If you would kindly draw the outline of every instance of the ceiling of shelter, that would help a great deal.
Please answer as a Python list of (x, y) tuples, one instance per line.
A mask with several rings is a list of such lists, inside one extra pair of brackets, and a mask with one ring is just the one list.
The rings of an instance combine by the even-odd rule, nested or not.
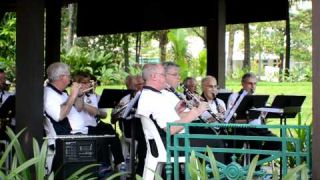
[[(218, 7), (217, 1), (198, 0), (192, 3), (183, 1), (178, 1), (173, 4), (171, 0), (156, 0), (144, 2), (138, 1), (118, 1), (82, 0), (78, 0), (78, 17), (77, 34), (80, 36), (132, 32), (176, 28), (200, 26), (205, 26), (217, 19), (218, 13), (217, 7)], [(248, 0), (225, 0), (226, 4), (226, 24), (232, 24), (280, 20), (284, 20), (288, 18), (288, 0), (270, 0), (266, 1)]]
[[(88, 0), (61, 0), (62, 5), (70, 3), (78, 2), (77, 34), (81, 36), (118, 33), (143, 31), (176, 28), (200, 26), (205, 26), (217, 19), (218, 13), (217, 5), (218, 1), (198, 0), (193, 2), (189, 2), (178, 0), (173, 3), (172, 0), (134, 1), (119, 0), (115, 1)], [(269, 0), (265, 1), (249, 0), (225, 0), (226, 4), (226, 24), (232, 24), (279, 20), (284, 20), (288, 18), (288, 0)], [(3, 12), (10, 11), (15, 11), (17, 0), (0, 0), (0, 16)], [(46, 2), (51, 0), (44, 0)], [(53, 0), (58, 2), (59, 0)]]

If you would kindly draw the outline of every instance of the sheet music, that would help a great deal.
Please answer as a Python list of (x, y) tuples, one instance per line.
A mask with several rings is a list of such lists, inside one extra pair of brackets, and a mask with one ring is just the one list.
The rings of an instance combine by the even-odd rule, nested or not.
[(129, 119), (131, 110), (132, 110), (134, 106), (138, 101), (140, 97), (141, 93), (141, 91), (138, 91), (133, 99), (131, 99), (126, 108), (122, 116), (122, 118), (127, 119)]
[(248, 92), (244, 90), (236, 102), (226, 113), (226, 117), (224, 122), (226, 123), (230, 123), (229, 122), (232, 118), (238, 107), (243, 99), (248, 93)]
[(251, 110), (264, 112), (273, 113), (281, 114), (284, 113), (284, 109), (282, 108), (276, 108), (266, 107), (263, 107), (259, 108), (253, 108), (249, 110)]

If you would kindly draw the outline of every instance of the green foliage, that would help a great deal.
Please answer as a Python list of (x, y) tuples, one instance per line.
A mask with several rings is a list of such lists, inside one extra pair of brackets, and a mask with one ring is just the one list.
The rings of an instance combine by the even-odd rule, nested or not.
[(312, 81), (312, 66), (308, 63), (302, 63), (301, 65), (297, 65), (293, 67), (289, 70), (289, 75), (285, 76), (285, 80), (289, 82), (299, 82)]
[[(292, 132), (289, 128), (289, 136), (293, 138), (297, 138), (299, 139), (299, 143), (300, 149), (298, 150), (304, 152), (308, 151), (307, 147), (308, 147), (306, 139), (307, 135), (307, 131), (304, 129), (294, 129)], [(295, 152), (298, 145), (293, 142), (291, 142), (287, 144), (287, 148), (289, 152)], [(289, 157), (288, 158), (288, 165), (291, 169), (292, 168), (296, 167), (296, 158), (291, 156)], [(298, 115), (298, 121), (297, 125), (301, 125), (308, 126), (312, 126), (312, 122), (308, 125), (306, 121), (302, 124), (301, 112)], [(305, 162), (306, 160), (307, 159), (302, 159), (302, 162)], [(311, 133), (310, 136), (311, 138)]]
[(2, 68), (7, 72), (7, 76), (10, 81), (14, 81), (15, 79), (15, 72), (16, 48), (16, 17), (15, 13), (9, 12), (11, 13), (5, 13), (5, 14), (0, 23), (0, 68)]
[[(190, 160), (188, 168), (189, 168), (190, 178), (192, 180), (202, 179), (204, 180), (209, 179), (207, 171), (206, 163), (204, 160), (201, 164), (198, 158), (197, 158), (194, 151), (191, 152)], [(308, 179), (308, 170), (306, 164), (302, 164), (292, 169), (289, 169), (289, 171), (284, 177), (283, 175), (283, 180), (296, 179), (300, 175), (302, 179)], [(220, 179), (220, 170), (222, 170), (217, 167), (217, 162), (215, 159), (211, 149), (207, 146), (206, 149), (207, 156), (209, 157), (210, 165), (213, 174), (213, 178), (216, 180)], [(254, 175), (257, 164), (260, 155), (256, 155), (251, 162), (246, 176), (246, 180), (249, 180), (254, 179)], [(278, 174), (277, 170), (273, 170), (273, 178), (271, 179), (278, 179)]]
[[(27, 159), (20, 143), (18, 139), (25, 130), (25, 129), (21, 130), (16, 136), (14, 133), (8, 126), (6, 132), (11, 141), (3, 153), (0, 159), (0, 179), (5, 180), (31, 180), (31, 172), (34, 167), (35, 171), (35, 180), (54, 180), (54, 171), (46, 177), (46, 173), (45, 164), (47, 153), (48, 143), (47, 145), (47, 140), (44, 141), (40, 149), (37, 141), (33, 138), (33, 157)], [(99, 166), (99, 164), (90, 164), (92, 165), (85, 166), (80, 169), (72, 174), (71, 176), (67, 178), (68, 180), (83, 179), (89, 179), (93, 174), (92, 172), (84, 174), (85, 171), (95, 166)], [(4, 166), (5, 161), (9, 158), (9, 153), (13, 153), (13, 159), (8, 170)]]
[(74, 45), (68, 53), (61, 56), (62, 61), (66, 63), (71, 67), (71, 71), (74, 72), (81, 70), (82, 71), (87, 71), (94, 75), (104, 84), (118, 84), (123, 82), (125, 77), (128, 74), (124, 72), (122, 64), (118, 62), (113, 59), (114, 56), (106, 51), (90, 50), (76, 46)]
[(257, 164), (259, 157), (259, 155), (256, 155), (251, 162), (249, 168), (248, 173), (246, 179), (247, 180), (251, 180), (253, 177)]
[(199, 75), (203, 77), (206, 75), (207, 67), (207, 50), (205, 49), (203, 50), (199, 53), (198, 59), (199, 63)]
[(174, 60), (180, 67), (180, 74), (182, 79), (186, 78), (188, 75), (189, 66), (190, 62), (190, 57), (191, 57), (187, 52), (188, 44), (186, 40), (187, 36), (188, 35), (186, 30), (184, 29), (172, 29), (168, 34), (168, 38), (171, 42), (172, 44), (172, 48), (174, 56)]
[(311, 47), (312, 43), (311, 28), (311, 9), (304, 10), (300, 9), (299, 13), (295, 13), (291, 15), (290, 27), (292, 39), (291, 46), (291, 58), (296, 61), (309, 62), (311, 61)]

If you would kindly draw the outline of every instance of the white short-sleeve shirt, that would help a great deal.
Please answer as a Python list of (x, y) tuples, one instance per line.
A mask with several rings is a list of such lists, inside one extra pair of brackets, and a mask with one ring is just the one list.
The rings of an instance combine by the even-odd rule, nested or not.
[[(81, 111), (80, 113), (83, 117), (85, 125), (86, 126), (93, 126), (93, 127), (97, 126), (97, 122), (96, 117), (91, 115), (87, 112), (85, 111)], [(84, 103), (85, 103), (96, 108), (98, 108), (98, 99), (96, 94), (94, 94), (90, 93), (90, 94), (84, 96)]]
[(179, 115), (178, 115), (170, 101), (168, 97), (163, 93), (151, 87), (145, 87), (142, 91), (138, 104), (137, 110), (136, 114), (142, 116), (148, 117), (148, 118), (152, 117), (152, 119), (156, 121), (160, 128), (165, 128), (168, 122), (174, 122), (180, 119)]
[[(68, 98), (68, 94), (65, 92), (61, 92), (53, 87), (49, 85), (44, 88), (44, 111), (54, 120), (58, 122), (60, 117), (61, 105), (62, 105), (66, 102)], [(88, 133), (88, 129), (85, 125), (84, 120), (80, 113), (78, 112), (74, 106), (72, 106), (70, 111), (67, 117), (69, 121), (72, 130), (71, 133), (79, 133), (86, 134)]]

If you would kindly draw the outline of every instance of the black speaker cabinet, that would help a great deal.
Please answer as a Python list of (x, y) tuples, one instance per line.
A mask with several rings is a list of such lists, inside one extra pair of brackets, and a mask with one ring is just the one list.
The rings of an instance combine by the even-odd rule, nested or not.
[[(53, 163), (53, 169), (56, 175), (55, 177), (60, 180), (65, 179), (84, 166), (92, 164), (96, 164), (98, 160), (97, 151), (97, 147), (99, 143), (99, 140), (93, 138), (84, 137), (80, 138), (65, 138), (56, 140), (56, 150), (55, 157)], [(92, 172), (96, 175), (98, 167), (92, 168), (85, 173)]]

